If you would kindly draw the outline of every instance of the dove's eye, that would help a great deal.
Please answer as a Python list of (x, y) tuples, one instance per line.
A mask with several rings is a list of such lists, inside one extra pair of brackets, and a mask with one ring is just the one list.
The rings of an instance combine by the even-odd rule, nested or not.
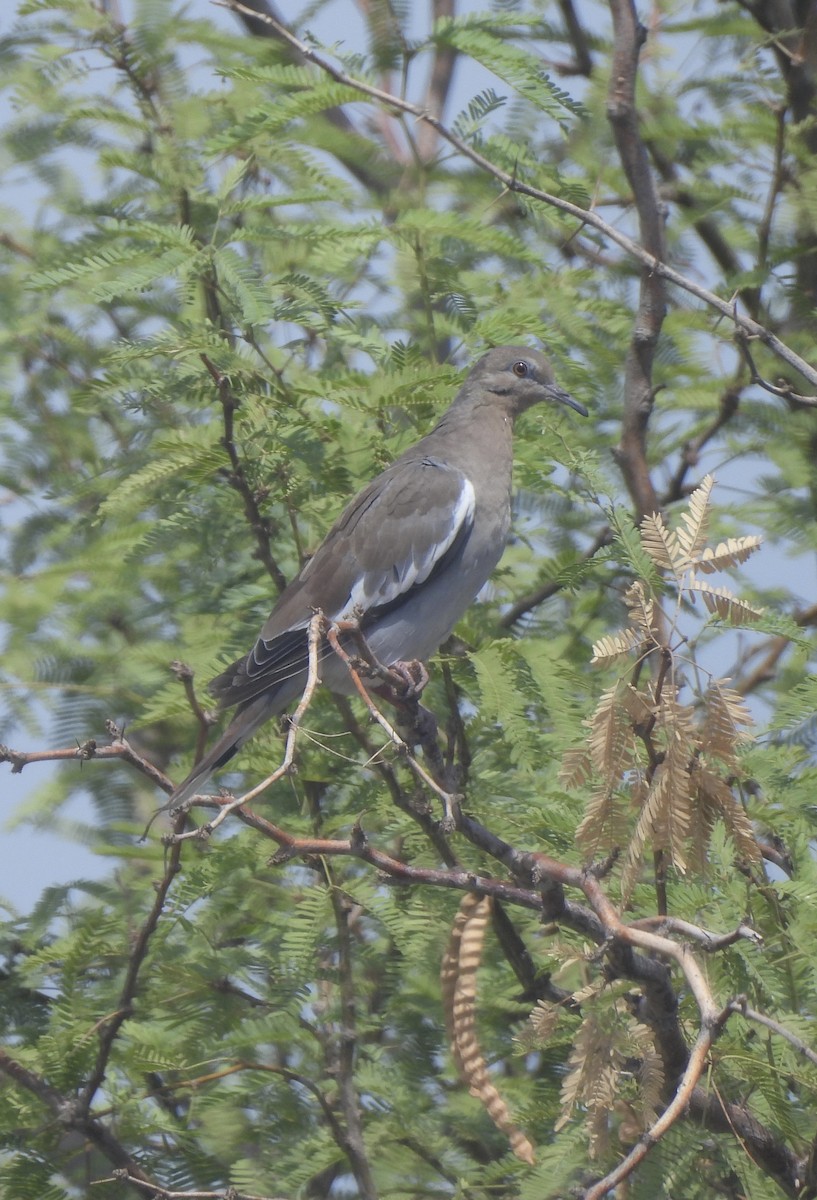
[(530, 371), (529, 364), (523, 360), (519, 360), (513, 364), (512, 371), (519, 378), (523, 378), (529, 375)]

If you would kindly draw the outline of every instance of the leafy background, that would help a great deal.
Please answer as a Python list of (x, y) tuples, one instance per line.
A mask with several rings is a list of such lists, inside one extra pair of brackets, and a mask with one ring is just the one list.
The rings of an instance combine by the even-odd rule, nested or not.
[[(514, 848), (542, 850), (572, 870), (585, 862), (575, 840), (589, 796), (558, 782), (564, 752), (583, 746), (600, 698), (633, 664), (590, 667), (594, 644), (627, 624), (626, 589), (638, 578), (670, 615), (642, 670), (671, 653), (680, 701), (699, 715), (710, 674), (729, 678), (763, 723), (728, 776), (767, 866), (746, 862), (721, 821), (687, 872), (647, 850), (627, 919), (675, 918), (722, 933), (746, 924), (765, 940), (741, 939), (704, 960), (709, 989), (721, 1006), (740, 995), (808, 1042), (817, 1005), (810, 949), (815, 937), (813, 842), (815, 442), (813, 387), (755, 338), (751, 364), (734, 340), (735, 322), (623, 251), (622, 233), (806, 357), (812, 356), (817, 250), (814, 203), (815, 29), (811, 6), (659, 5), (648, 11), (633, 111), (614, 85), (636, 64), (627, 4), (497, 4), (486, 14), (392, 4), (311, 6), (282, 18), (334, 65), (439, 117), (456, 139), (329, 76), (256, 18), (149, 0), (124, 7), (74, 1), (23, 4), (0, 48), (7, 117), (2, 170), (28, 200), (4, 207), (2, 229), (2, 656), (0, 736), (46, 757), (92, 739), (105, 746), (113, 719), (139, 755), (181, 779), (202, 733), (173, 661), (189, 665), (197, 688), (250, 644), (276, 593), (319, 540), (348, 496), (434, 422), (470, 361), (492, 343), (543, 340), (562, 383), (593, 409), (588, 423), (532, 411), (517, 431), (517, 534), (491, 584), (434, 665), (426, 698), (465, 782), (468, 815)], [(344, 855), (276, 863), (264, 830), (228, 822), (209, 843), (138, 841), (161, 792), (132, 765), (116, 759), (62, 762), (29, 792), (21, 819), (111, 858), (103, 877), (45, 889), (30, 915), (4, 907), (2, 1185), (9, 1197), (169, 1191), (280, 1195), (563, 1196), (601, 1180), (673, 1096), (679, 1067), (664, 1054), (662, 1085), (646, 1080), (662, 1042), (636, 1032), (620, 959), (601, 969), (589, 924), (546, 924), (521, 904), (486, 946), (477, 999), (484, 1054), (538, 1155), (535, 1168), (517, 1162), (447, 1058), (438, 969), (460, 896), (431, 883), (387, 887), (371, 865)], [(632, 1197), (814, 1195), (814, 1063), (780, 1034), (733, 1019), (712, 1051), (697, 1120), (673, 1124), (627, 1183)], [(358, 710), (318, 695), (299, 745), (298, 771), (256, 809), (297, 838), (343, 840), (359, 819), (373, 845), (422, 872), (451, 867), (505, 877), (482, 843), (457, 835), (444, 843), (400, 758)], [(689, 602), (679, 606), (636, 532), (641, 517), (662, 508), (673, 523), (708, 469), (714, 473), (710, 539), (762, 534), (765, 547), (730, 586), (764, 616), (736, 634)], [(233, 784), (261, 780), (281, 757), (280, 731), (267, 728), (242, 755)], [(515, 1043), (536, 1000), (553, 1003), (552, 979), (565, 1013), (553, 1027)], [(674, 978), (677, 1032), (691, 1044), (701, 1019), (680, 972)], [(472, 157), (477, 153), (515, 182), (587, 211), (587, 221), (504, 185)], [(627, 844), (639, 814), (626, 802), (596, 860)], [(76, 796), (89, 798), (91, 817), (76, 821)], [(620, 900), (621, 863), (604, 884)]]

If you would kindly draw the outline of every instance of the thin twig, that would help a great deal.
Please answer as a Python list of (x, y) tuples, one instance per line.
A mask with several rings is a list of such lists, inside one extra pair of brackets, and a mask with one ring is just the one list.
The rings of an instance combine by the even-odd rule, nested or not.
[(760, 341), (775, 355), (817, 387), (817, 369), (799, 356), (769, 330), (750, 317), (740, 313), (731, 300), (725, 300), (660, 260), (637, 242), (604, 220), (593, 209), (584, 209), (567, 200), (525, 183), (514, 174), (496, 165), (446, 127), (441, 121), (418, 106), (353, 77), (335, 66), (270, 16), (260, 15), (237, 0), (214, 0), (217, 4), (237, 13), (254, 16), (274, 29), (277, 35), (330, 77), (372, 99), (430, 124), (444, 140), (510, 191), (540, 201), (597, 230), (660, 278), (693, 296), (723, 316), (748, 335)]
[(0, 1047), (0, 1073), (37, 1097), (51, 1113), (55, 1120), (67, 1130), (73, 1130), (95, 1146), (114, 1166), (126, 1173), (128, 1178), (149, 1185), (150, 1181), (138, 1163), (105, 1125), (95, 1117), (88, 1114), (76, 1097), (68, 1098), (54, 1088), (35, 1072), (12, 1056), (6, 1049)]
[(269, 1195), (263, 1196), (239, 1191), (231, 1186), (224, 1190), (212, 1191), (187, 1190), (181, 1191), (173, 1190), (147, 1180), (136, 1177), (130, 1170), (124, 1169), (113, 1172), (111, 1177), (91, 1181), (90, 1186), (113, 1183), (128, 1183), (142, 1191), (151, 1200), (282, 1200), (282, 1198)]
[[(606, 107), (618, 154), (634, 195), (641, 242), (655, 259), (663, 260), (666, 255), (663, 220), (646, 147), (641, 136), (636, 101), (636, 80), (639, 56), (645, 33), (639, 22), (633, 0), (610, 0), (614, 34), (613, 58)], [(663, 279), (646, 266), (641, 273), (638, 307), (625, 362), (624, 407), (620, 442), (614, 453), (635, 506), (636, 520), (657, 510), (657, 496), (647, 461), (647, 432), (654, 402), (655, 390), (652, 374), (654, 355), (666, 311), (666, 291)]]
[(346, 1154), (362, 1200), (379, 1200), (369, 1154), (364, 1141), (360, 1099), (355, 1081), (355, 1066), (358, 1044), (358, 1020), (348, 902), (337, 884), (331, 865), (326, 863), (325, 878), (330, 894), (337, 936), (337, 976), (340, 995), (340, 1020), (337, 1035), (333, 1042), (335, 1052), (333, 1065), (338, 1087), (339, 1104), (345, 1121), (345, 1130), (337, 1143)]
[(355, 688), (364, 702), (371, 717), (384, 730), (395, 747), (405, 759), (413, 773), (441, 800), (443, 807), (443, 824), (446, 829), (455, 828), (455, 812), (459, 797), (443, 788), (419, 762), (408, 745), (374, 703), (360, 677), (353, 660), (340, 643), (338, 625), (333, 625), (327, 630), (326, 637), (335, 652), (346, 665)]
[(170, 843), (209, 836), (232, 812), (255, 799), (281, 778), (293, 772), (298, 731), (312, 700), (319, 681), (318, 667), (319, 659), (319, 649), (324, 621), (322, 613), (316, 613), (311, 619), (307, 630), (308, 648), (308, 663), (307, 678), (299, 704), (289, 720), (283, 759), (277, 768), (259, 784), (247, 792), (221, 804), (217, 816), (199, 828), (171, 836), (166, 840)]
[[(296, 1083), (312, 1094), (320, 1105), (324, 1118), (335, 1135), (342, 1132), (331, 1104), (327, 1097), (309, 1077), (288, 1067), (272, 1064), (241, 1060), (215, 1071), (211, 1071), (196, 1077), (167, 1082), (164, 1086), (168, 1091), (179, 1090), (194, 1090), (238, 1073), (249, 1072), (261, 1072), (279, 1076), (290, 1082)], [(233, 994), (241, 994), (239, 989), (235, 989)]]
[(785, 183), (785, 173), (784, 160), (786, 140), (786, 121), (787, 111), (785, 105), (777, 105), (775, 109), (776, 128), (773, 171), (763, 215), (758, 225), (757, 234), (758, 242), (757, 267), (763, 270), (767, 269), (769, 243), (776, 204), (782, 195)]
[(700, 942), (706, 951), (711, 952), (717, 951), (734, 944), (740, 940), (748, 940), (759, 946), (764, 940), (757, 931), (744, 924), (740, 924), (732, 932), (724, 934), (715, 934), (692, 923), (675, 917), (657, 915), (638, 919), (628, 923), (631, 929), (651, 929), (660, 933), (675, 934)]
[[(170, 847), (162, 879), (156, 884), (154, 901), (132, 945), (116, 1010), (105, 1019), (101, 1026), (99, 1034), (99, 1045), (95, 1062), (79, 1100), (80, 1110), (83, 1115), (87, 1115), (97, 1092), (104, 1081), (110, 1056), (116, 1039), (122, 1026), (133, 1014), (133, 1003), (139, 987), (139, 975), (147, 955), (151, 938), (157, 928), (171, 884), (180, 868), (180, 847), (176, 845)], [(187, 818), (184, 812), (177, 817), (173, 833), (180, 831)]]
[(228, 377), (219, 370), (206, 354), (201, 354), (200, 358), (216, 386), (222, 407), (224, 432), (222, 442), (230, 462), (229, 482), (242, 499), (245, 515), (255, 538), (256, 554), (280, 593), (288, 581), (271, 554), (271, 521), (261, 513), (255, 491), (250, 485), (234, 439), (234, 414), (239, 404), (232, 390)]
[[(434, 48), (434, 53), (423, 105), (424, 109), (439, 119), (443, 117), (446, 103), (451, 88), (457, 55), (457, 50), (449, 45), (437, 43)], [(416, 148), (420, 161), (424, 163), (430, 162), (436, 152), (439, 134), (429, 123), (422, 123), (416, 141)], [(444, 19), (453, 19), (456, 14), (455, 0), (432, 0), (432, 20), (435, 27)]]
[(686, 442), (681, 450), (679, 464), (665, 489), (660, 502), (662, 507), (682, 498), (685, 494), (684, 483), (691, 468), (697, 466), (703, 449), (734, 417), (739, 409), (741, 389), (739, 378), (740, 372), (733, 382), (725, 388), (720, 397), (718, 414), (700, 433)]
[[(559, 0), (559, 6), (562, 12), (567, 32), (575, 54), (575, 63), (571, 66), (571, 71), (588, 78), (592, 75), (593, 63), (589, 39), (585, 30), (580, 21), (572, 0)], [(569, 73), (567, 68), (562, 68), (560, 73), (565, 74)]]
[(401, 785), (392, 764), (383, 760), (380, 747), (374, 745), (356, 716), (349, 700), (345, 696), (335, 695), (334, 699), (346, 728), (366, 754), (368, 763), (380, 776), (388, 788), (393, 803), (416, 822), (428, 838), (441, 861), (449, 867), (458, 866), (458, 860), (444, 831), (428, 806), (419, 806), (416, 801)]
[(198, 763), (205, 752), (208, 733), (214, 721), (202, 707), (197, 697), (194, 685), (194, 673), (190, 666), (177, 660), (170, 664), (171, 670), (182, 683), (188, 703), (198, 725), (198, 730), (194, 760)]
[(24, 768), (32, 763), (71, 760), (83, 762), (94, 760), (126, 762), (141, 772), (156, 786), (170, 794), (174, 787), (172, 781), (153, 763), (139, 754), (124, 737), (121, 731), (113, 721), (107, 721), (107, 730), (115, 740), (111, 746), (100, 746), (92, 738), (73, 747), (59, 749), (24, 752), (0, 744), (0, 763), (7, 762), (11, 764), (12, 774), (21, 773)]
[[(734, 689), (742, 695), (748, 695), (757, 688), (775, 678), (777, 666), (781, 657), (792, 644), (792, 639), (783, 635), (776, 635), (757, 646), (750, 647), (748, 651), (740, 660), (730, 675), (738, 677)], [(792, 619), (803, 628), (813, 627), (817, 622), (817, 604), (792, 613)], [(745, 675), (748, 664), (754, 660), (758, 660), (751, 672)]]
[[(523, 616), (561, 590), (564, 585), (560, 579), (549, 581), (523, 596), (513, 603), (507, 611), (502, 614), (499, 623), (502, 628), (512, 628)], [(581, 555), (578, 561), (582, 563), (589, 563), (599, 550), (611, 543), (613, 535), (609, 526), (605, 525), (597, 534), (592, 543)]]
[(685, 1113), (689, 1105), (690, 1099), (706, 1067), (709, 1053), (713, 1043), (721, 1032), (722, 1024), (717, 1021), (711, 1024), (703, 1024), (689, 1057), (689, 1061), (674, 1097), (651, 1127), (646, 1131), (626, 1157), (600, 1181), (585, 1191), (581, 1200), (601, 1200), (636, 1169), (652, 1148)]
[(732, 1000), (729, 1006), (730, 1010), (744, 1016), (746, 1020), (752, 1021), (765, 1027), (786, 1040), (796, 1049), (799, 1054), (808, 1059), (812, 1064), (817, 1065), (817, 1053), (803, 1041), (779, 1022), (765, 1014), (758, 1011), (749, 1006), (745, 996), (740, 996)]
[(785, 380), (778, 384), (774, 384), (763, 378), (757, 368), (749, 346), (750, 336), (743, 330), (739, 329), (736, 333), (735, 338), (741, 353), (749, 368), (752, 383), (756, 384), (766, 391), (789, 402), (807, 407), (817, 407), (817, 397), (797, 393)]

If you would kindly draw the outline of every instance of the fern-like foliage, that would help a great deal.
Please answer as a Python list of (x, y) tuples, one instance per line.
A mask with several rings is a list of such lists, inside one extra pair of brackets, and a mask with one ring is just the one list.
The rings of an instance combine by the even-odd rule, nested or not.
[[(760, 854), (749, 820), (733, 792), (732, 777), (740, 768), (740, 751), (750, 741), (750, 715), (741, 697), (722, 680), (712, 679), (696, 703), (684, 701), (682, 642), (674, 645), (679, 608), (671, 613), (649, 580), (635, 580), (624, 595), (630, 622), (620, 631), (602, 636), (594, 643), (591, 662), (606, 667), (636, 657), (640, 674), (654, 657), (659, 664), (647, 685), (620, 680), (603, 694), (590, 721), (586, 745), (567, 751), (560, 776), (565, 786), (591, 788), (576, 838), (588, 857), (596, 857), (623, 845), (621, 888), (628, 897), (639, 879), (646, 852), (663, 853), (679, 874), (687, 872), (691, 856), (700, 865), (716, 820), (721, 820), (734, 839), (738, 852), (745, 863), (758, 863)], [(725, 587), (714, 587), (696, 575), (741, 565), (758, 547), (761, 539), (749, 535), (720, 542), (715, 550), (705, 545), (714, 480), (708, 475), (693, 494), (675, 529), (669, 528), (660, 514), (646, 516), (640, 528), (641, 547), (655, 565), (672, 580), (676, 602), (701, 596), (708, 610), (736, 627), (761, 616), (760, 611)], [(634, 822), (628, 820), (628, 810), (636, 812)]]
[(504, 25), (518, 27), (526, 23), (513, 14), (504, 17), (495, 15), (488, 18), (477, 15), (467, 15), (455, 18), (444, 18), (437, 23), (434, 36), (438, 43), (452, 46), (483, 64), (538, 109), (567, 126), (569, 113), (574, 118), (584, 113), (583, 107), (567, 92), (554, 84), (535, 57), (511, 40), (495, 36)]
[[(4, 206), (0, 248), (0, 716), (3, 742), (56, 760), (2, 763), (5, 809), (0, 935), (0, 1193), (10, 1199), (132, 1195), (397, 1196), (546, 1200), (577, 1194), (621, 1161), (671, 1097), (695, 1008), (675, 966), (651, 965), (680, 1003), (669, 1054), (663, 1032), (675, 1020), (643, 992), (620, 979), (616, 937), (597, 947), (581, 886), (553, 896), (510, 868), (538, 852), (570, 873), (594, 860), (593, 880), (636, 931), (668, 916), (718, 932), (749, 923), (765, 937), (763, 951), (743, 940), (700, 959), (717, 1005), (742, 994), (811, 1045), (816, 1015), (815, 727), (813, 562), (817, 546), (813, 408), (762, 393), (742, 365), (730, 378), (732, 319), (711, 320), (672, 290), (654, 354), (644, 357), (654, 404), (641, 413), (645, 470), (672, 507), (634, 525), (617, 443), (630, 380), (624, 365), (642, 330), (631, 256), (594, 223), (638, 237), (608, 105), (617, 82), (609, 8), (517, 0), (438, 21), (411, 0), (277, 6), (308, 54), (207, 3), (21, 0), (0, 37)], [(206, 838), (138, 840), (162, 793), (140, 760), (180, 779), (206, 735), (207, 680), (251, 646), (282, 585), (298, 573), (350, 496), (435, 423), (471, 363), (490, 345), (546, 342), (558, 381), (593, 411), (585, 423), (537, 406), (516, 423), (514, 536), (495, 575), (430, 669), (424, 702), (437, 718), (441, 759), (467, 819), (488, 830), (501, 854), (435, 826), (436, 803), (359, 705), (317, 691), (298, 741), (295, 772)], [(773, 312), (775, 337), (811, 363), (817, 184), (811, 134), (808, 34), (780, 25), (779, 6), (701, 3), (652, 22), (637, 77), (641, 144), (666, 207), (667, 261), (682, 273), (706, 251), (708, 288), (758, 316)], [(805, 1188), (817, 1090), (811, 1060), (787, 1040), (732, 1016), (720, 1032), (704, 1106), (680, 1119), (621, 1186), (633, 1200), (792, 1196)], [(537, 1152), (532, 1166), (450, 1071), (438, 968), (460, 892), (472, 880), (490, 880), (510, 898), (473, 925), (481, 962), (458, 961), (476, 1065)], [(218, 781), (255, 783), (281, 760), (281, 729), (268, 722)], [(696, 462), (724, 461), (723, 490), (706, 483), (685, 502)], [(736, 581), (761, 532), (772, 549), (752, 588)], [(773, 339), (750, 343), (758, 376), (778, 380)], [(533, 186), (589, 210), (586, 222), (527, 195)], [(440, 133), (442, 129), (524, 187), (514, 192)], [(135, 758), (115, 762), (108, 720), (120, 725)], [(756, 738), (746, 710), (771, 713), (772, 736)], [(546, 995), (519, 1048), (512, 1045), (534, 996)], [(367, 94), (331, 77), (319, 60), (363, 79)], [(401, 862), (414, 881), (384, 879), (374, 863)], [(337, 22), (337, 44), (318, 48), (326, 8)], [(82, 1095), (101, 1069), (105, 1079), (83, 1117)], [(709, 1125), (721, 1097), (736, 1129)], [(275, 853), (275, 831), (292, 838), (292, 853)], [(143, 1179), (111, 1180), (129, 1162)]]
[[(621, 1001), (612, 1005), (588, 1001), (591, 997), (584, 995), (586, 1013), (574, 1037), (566, 1075), (561, 1086), (561, 1110), (555, 1128), (565, 1128), (578, 1105), (586, 1111), (590, 1153), (593, 1158), (602, 1158), (608, 1153), (613, 1129), (623, 1141), (639, 1135), (654, 1120), (661, 1097), (663, 1072), (651, 1033), (646, 1027), (632, 1020)], [(536, 1040), (540, 1040), (540, 1032), (550, 1024), (540, 1008), (531, 1018)], [(639, 1064), (637, 1072), (633, 1074), (631, 1066), (634, 1059)]]

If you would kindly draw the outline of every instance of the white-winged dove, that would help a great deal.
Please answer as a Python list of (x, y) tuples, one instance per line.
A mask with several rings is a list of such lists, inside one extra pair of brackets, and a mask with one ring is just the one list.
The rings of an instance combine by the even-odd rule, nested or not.
[[(210, 689), (223, 708), (239, 706), (226, 731), (171, 796), (164, 808), (176, 807), (200, 789), (214, 771), (223, 766), (268, 718), (285, 710), (303, 692), (307, 673), (307, 628), (317, 609), (330, 620), (355, 619), (376, 659), (385, 664), (428, 658), (448, 635), (487, 580), (504, 550), (511, 520), (512, 430), (514, 418), (538, 402), (558, 402), (587, 415), (586, 409), (556, 384), (550, 363), (540, 352), (521, 345), (493, 348), (476, 363), (438, 425), (385, 470), (349, 503), (306, 566), (282, 593), (249, 654), (234, 663), (211, 683)], [(322, 648), (321, 680), (334, 691), (351, 691), (347, 666), (327, 647)]]

